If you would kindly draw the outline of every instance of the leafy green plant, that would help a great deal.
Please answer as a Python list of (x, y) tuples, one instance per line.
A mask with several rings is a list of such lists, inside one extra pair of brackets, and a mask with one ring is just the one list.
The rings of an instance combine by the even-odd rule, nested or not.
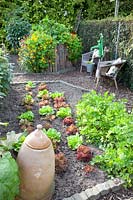
[(77, 133), (76, 135), (72, 135), (67, 137), (68, 147), (72, 149), (72, 150), (76, 150), (83, 142), (83, 140), (82, 136), (81, 136)]
[(19, 173), (17, 164), (15, 160), (14, 160), (9, 152), (6, 152), (5, 154), (4, 152), (0, 158), (0, 172), (1, 170), (0, 177), (0, 199), (3, 200), (7, 199), (10, 200), (14, 200), (17, 194), (18, 196), (19, 192), (19, 182), (20, 184), (19, 177)]
[(58, 23), (53, 20), (48, 19), (48, 17), (47, 17), (43, 19), (39, 26), (34, 27), (35, 30), (39, 28), (44, 30), (46, 33), (51, 35), (57, 46), (59, 44), (63, 44), (67, 47), (68, 51), (68, 56), (71, 61), (75, 61), (76, 60), (80, 57), (82, 48), (81, 42), (77, 35), (70, 32), (70, 29), (63, 24)]
[[(98, 164), (101, 169), (106, 171), (108, 173), (109, 177), (120, 177), (124, 180), (125, 180), (127, 186), (131, 187), (133, 184), (133, 176), (132, 178), (133, 170), (133, 157), (132, 153), (133, 145), (128, 143), (127, 144), (127, 140), (116, 144), (116, 146), (115, 148), (109, 147), (107, 147), (105, 151), (101, 156), (97, 156), (93, 159), (92, 164)], [(133, 142), (133, 140), (130, 141)]]
[(44, 128), (43, 130), (46, 135), (53, 141), (56, 142), (60, 142), (61, 138), (61, 133), (57, 131), (57, 130), (53, 128), (50, 128), (46, 131)]
[(22, 40), (20, 44), (21, 46), (21, 48), (19, 50), (19, 62), (23, 68), (24, 68), (28, 71), (37, 72), (41, 72), (47, 69), (49, 65), (53, 65), (55, 61), (55, 44), (51, 36), (46, 34), (43, 30), (39, 30), (39, 29), (34, 32), (30, 33), (32, 34), (24, 40)]
[(64, 44), (65, 46), (68, 50), (68, 56), (70, 60), (75, 61), (81, 54), (81, 50), (82, 46), (80, 40), (76, 34), (71, 34), (69, 29), (62, 24), (57, 23), (53, 20), (49, 20), (48, 18), (44, 18), (39, 25), (37, 25), (33, 26), (32, 30), (31, 35), (24, 40), (21, 41), (21, 47), (19, 51), (19, 60), (21, 65), (29, 71), (37, 72), (41, 72), (48, 69), (49, 66), (53, 67), (55, 64), (56, 52), (56, 48), (57, 48), (59, 44)]
[(91, 91), (90, 93), (83, 95), (82, 100), (77, 104), (76, 108), (77, 117), (77, 121), (80, 131), (81, 134), (86, 136), (86, 138), (89, 142), (93, 143), (98, 146), (102, 147), (103, 145), (103, 148), (108, 145), (111, 145), (111, 139), (113, 142), (113, 136), (115, 139), (115, 135), (110, 133), (111, 128), (121, 123), (122, 127), (124, 123), (125, 123), (123, 119), (127, 118), (126, 107), (125, 109), (124, 100), (118, 103), (115, 99), (114, 95), (108, 95), (107, 91), (103, 96), (101, 94), (97, 94), (95, 91)]
[(19, 138), (18, 137), (18, 141), (13, 144), (13, 148), (17, 153), (19, 151), (22, 145), (26, 138), (27, 134), (27, 132), (23, 132)]
[(12, 69), (10, 64), (9, 63), (8, 59), (6, 57), (2, 56), (0, 56), (0, 98), (4, 98), (6, 96), (8, 91), (10, 87), (10, 83), (12, 79)]
[(60, 111), (57, 111), (56, 116), (64, 119), (64, 118), (72, 115), (71, 108), (69, 107), (64, 107), (66, 108), (62, 107), (58, 110)]
[(39, 91), (37, 96), (38, 98), (42, 98), (43, 96), (48, 94), (48, 90), (47, 89)]
[(25, 89), (28, 90), (29, 90), (36, 87), (36, 84), (31, 81), (28, 81), (26, 85), (25, 84)]
[(13, 18), (12, 21), (10, 20), (6, 27), (7, 38), (6, 36), (6, 38), (9, 43), (9, 44), (11, 47), (15, 52), (15, 54), (17, 50), (20, 46), (19, 47), (19, 42), (23, 37), (28, 35), (31, 29), (31, 26), (28, 21), (23, 20), (25, 19), (17, 18)]
[(63, 97), (64, 95), (64, 93), (58, 92), (57, 91), (55, 92), (50, 94), (50, 96), (53, 100), (54, 99), (58, 97)]
[(48, 105), (47, 106), (43, 106), (43, 107), (39, 109), (39, 114), (45, 116), (46, 115), (50, 115), (54, 114), (54, 111), (52, 107)]
[(124, 100), (116, 101), (114, 95), (110, 95), (106, 92), (104, 95), (98, 94), (94, 91), (93, 91), (88, 94), (83, 95), (82, 99), (80, 101), (77, 106), (77, 121), (80, 130), (80, 134), (84, 135), (86, 142), (95, 144), (104, 150), (104, 153), (95, 157), (91, 163), (99, 164), (101, 168), (107, 171), (110, 176), (120, 177), (126, 181), (128, 186), (132, 186), (133, 182), (133, 176), (132, 178), (133, 170), (133, 156), (132, 152), (133, 146), (133, 135), (132, 137), (133, 129), (133, 112), (129, 113), (126, 112), (126, 108), (124, 104)]
[(1, 138), (0, 143), (0, 148), (4, 150), (5, 151), (7, 151), (14, 150), (18, 152), (18, 150), (19, 150), (27, 135), (27, 132), (26, 131), (21, 133), (16, 134), (15, 131), (10, 131), (12, 132), (7, 132), (6, 136), (5, 138)]
[(34, 103), (34, 99), (33, 98), (30, 94), (26, 94), (23, 100), (23, 103), (28, 105), (32, 105)]
[(29, 121), (33, 121), (34, 119), (34, 113), (32, 111), (29, 111), (25, 112), (18, 116), (18, 119), (25, 119)]

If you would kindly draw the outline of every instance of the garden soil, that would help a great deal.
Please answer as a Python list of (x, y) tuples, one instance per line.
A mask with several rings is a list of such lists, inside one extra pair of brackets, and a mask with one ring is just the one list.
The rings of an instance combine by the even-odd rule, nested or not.
[[(32, 110), (35, 115), (34, 126), (34, 130), (37, 124), (41, 124), (45, 126), (45, 123), (50, 123), (52, 127), (57, 129), (62, 135), (61, 142), (58, 148), (58, 152), (63, 152), (67, 160), (67, 166), (65, 170), (60, 172), (56, 173), (55, 178), (55, 192), (52, 200), (61, 200), (66, 197), (68, 197), (76, 193), (86, 189), (100, 183), (104, 182), (107, 178), (106, 174), (102, 171), (100, 169), (96, 168), (91, 172), (87, 174), (83, 169), (87, 163), (76, 160), (76, 151), (69, 150), (67, 143), (67, 136), (65, 132), (66, 127), (63, 126), (62, 119), (57, 118), (51, 122), (45, 119), (40, 117), (38, 113), (39, 106), (38, 106), (37, 89), (33, 91), (33, 95), (36, 102), (34, 105)], [(26, 92), (24, 88), (25, 88), (25, 84), (16, 84), (12, 85), (8, 95), (1, 104), (0, 107), (1, 112), (0, 113), (0, 119), (4, 122), (9, 122), (9, 126), (5, 128), (1, 128), (1, 136), (5, 136), (6, 132), (14, 130), (17, 133), (22, 132), (19, 126), (19, 122), (17, 118), (21, 113), (25, 111), (25, 110), (22, 104), (22, 100)], [(80, 89), (77, 89), (62, 83), (47, 83), (48, 88), (51, 93), (56, 91), (60, 92), (64, 92), (67, 102), (71, 106), (73, 113), (73, 117), (75, 113), (75, 106), (85, 91)], [(94, 155), (100, 154), (101, 151), (91, 146), (91, 149)]]
[[(54, 196), (52, 200), (61, 200), (85, 189), (93, 186), (99, 183), (104, 182), (107, 178), (106, 174), (98, 168), (94, 168), (94, 171), (86, 174), (83, 169), (86, 164), (82, 162), (76, 160), (76, 152), (69, 149), (67, 143), (65, 131), (65, 126), (64, 128), (61, 119), (56, 119), (52, 122), (52, 126), (58, 130), (62, 133), (62, 139), (59, 147), (59, 151), (62, 151), (66, 156), (68, 165), (66, 171), (60, 173), (56, 173), (55, 180), (55, 191)], [(15, 64), (13, 82), (26, 82), (30, 80), (35, 81), (51, 81), (62, 80), (72, 84), (78, 86), (82, 87), (88, 90), (95, 90), (103, 94), (105, 92), (114, 93), (117, 99), (121, 100), (123, 98), (127, 99), (126, 107), (129, 113), (133, 107), (133, 93), (127, 88), (118, 83), (119, 90), (116, 90), (113, 82), (109, 81), (106, 79), (103, 80), (102, 79), (97, 89), (95, 86), (95, 80), (94, 75), (90, 76), (85, 70), (80, 74), (78, 66), (75, 71), (62, 74), (18, 74), (22, 72), (17, 64)], [(0, 121), (5, 122), (9, 122), (9, 126), (1, 129), (1, 136), (5, 135), (7, 131), (15, 130), (18, 134), (21, 131), (19, 127), (17, 116), (24, 111), (24, 109), (21, 103), (22, 99), (24, 95), (24, 84), (16, 84), (12, 85), (8, 95), (0, 105)], [(86, 91), (69, 86), (61, 83), (52, 84), (54, 83), (49, 83), (48, 86), (50, 91), (55, 91), (64, 92), (67, 100), (73, 110), (73, 115), (75, 112), (75, 106), (78, 101), (82, 95)], [(123, 199), (128, 198), (133, 196), (132, 190), (126, 190), (124, 189), (119, 192), (115, 193), (111, 193), (106, 196), (101, 198), (100, 200), (112, 200)], [(34, 106), (35, 117), (36, 119), (34, 125), (34, 129), (38, 123), (45, 123), (43, 119), (41, 119), (37, 112), (38, 108), (38, 105)], [(91, 146), (94, 155), (102, 153), (101, 151)], [(16, 63), (16, 57), (12, 57), (12, 62)]]

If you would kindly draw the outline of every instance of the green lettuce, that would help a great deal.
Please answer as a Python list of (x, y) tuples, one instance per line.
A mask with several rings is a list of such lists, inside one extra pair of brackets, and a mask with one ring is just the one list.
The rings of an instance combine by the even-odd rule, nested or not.
[(3, 154), (1, 158), (0, 156), (0, 200), (14, 200), (16, 195), (20, 194), (19, 193), (19, 182), (18, 167), (16, 161), (14, 160), (9, 152), (7, 152)]

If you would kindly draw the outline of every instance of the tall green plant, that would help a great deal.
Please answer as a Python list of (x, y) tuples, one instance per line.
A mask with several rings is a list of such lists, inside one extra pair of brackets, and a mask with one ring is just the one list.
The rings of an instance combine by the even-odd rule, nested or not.
[(8, 42), (10, 47), (11, 47), (14, 52), (17, 52), (17, 50), (20, 46), (19, 43), (20, 41), (23, 37), (28, 35), (31, 29), (31, 26), (28, 21), (26, 21), (23, 19), (16, 17), (18, 18), (15, 18), (11, 19), (7, 25), (6, 26), (6, 35), (7, 33), (6, 39)]
[(54, 66), (55, 62), (56, 54), (56, 47), (60, 44), (64, 44), (66, 47), (68, 51), (68, 56), (71, 61), (75, 61), (81, 54), (81, 42), (79, 38), (74, 33), (74, 35), (70, 33), (69, 28), (62, 24), (57, 23), (53, 20), (49, 20), (48, 18), (45, 18), (41, 23), (40, 25), (33, 26), (33, 29), (31, 35), (21, 42), (21, 47), (19, 53), (20, 60), (20, 64), (24, 67), (29, 71), (37, 72), (41, 72), (45, 70), (49, 67), (50, 67)]
[(9, 89), (11, 80), (12, 79), (12, 75), (11, 71), (12, 73), (11, 65), (9, 63), (8, 59), (6, 57), (2, 56), (0, 56), (0, 98), (1, 98), (5, 97)]
[(45, 32), (41, 30), (34, 31), (30, 36), (25, 39), (26, 40), (21, 41), (21, 47), (19, 50), (19, 59), (21, 66), (25, 68), (28, 71), (37, 72), (41, 72), (47, 69), (49, 65), (53, 65), (55, 60), (55, 44), (51, 36), (46, 34), (45, 33)]

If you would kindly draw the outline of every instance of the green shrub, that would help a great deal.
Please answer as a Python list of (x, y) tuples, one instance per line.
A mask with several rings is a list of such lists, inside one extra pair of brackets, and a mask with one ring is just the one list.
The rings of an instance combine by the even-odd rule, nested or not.
[(78, 59), (81, 55), (82, 45), (81, 46), (81, 41), (77, 35), (70, 32), (70, 28), (65, 26), (64, 24), (58, 23), (53, 20), (51, 20), (46, 17), (47, 18), (44, 18), (39, 26), (35, 27), (35, 29), (40, 27), (40, 29), (43, 29), (46, 33), (51, 35), (57, 46), (59, 44), (63, 44), (67, 47), (69, 60), (74, 61)]
[(25, 39), (26, 40), (21, 41), (21, 47), (19, 51), (19, 59), (21, 66), (27, 70), (27, 71), (36, 72), (41, 72), (47, 69), (49, 65), (53, 65), (55, 61), (55, 44), (51, 36), (50, 35), (46, 35), (44, 31), (36, 30), (38, 31), (33, 32), (30, 36)]
[(6, 39), (8, 42), (10, 46), (16, 54), (17, 49), (21, 46), (19, 46), (19, 42), (23, 37), (28, 35), (31, 29), (31, 26), (28, 21), (23, 20), (25, 19), (18, 18), (14, 18), (10, 21), (9, 22), (6, 27), (6, 35), (7, 33)]
[(0, 56), (0, 98), (1, 98), (5, 97), (9, 89), (11, 80), (12, 79), (12, 75), (11, 71), (12, 73), (11, 65), (9, 63), (8, 59), (6, 57)]
[[(120, 73), (119, 72), (119, 76), (118, 80), (120, 80), (123, 84), (127, 86), (132, 90), (133, 90), (133, 36), (132, 32), (133, 28), (133, 24), (132, 15), (131, 18), (123, 18), (119, 19), (109, 18), (101, 20), (85, 20), (81, 21), (78, 31), (79, 36), (82, 40), (83, 48), (83, 52), (88, 52), (92, 46), (96, 45), (99, 37), (100, 33), (103, 33), (104, 39), (104, 46), (106, 46), (109, 48), (109, 52), (105, 54), (105, 59), (108, 60), (113, 60), (116, 58), (120, 57), (123, 59), (127, 60), (127, 62), (123, 67)], [(120, 28), (119, 33), (118, 35), (118, 29)], [(118, 41), (118, 45), (117, 47), (117, 42), (115, 41)], [(119, 38), (118, 40), (118, 36), (119, 34)], [(118, 53), (117, 51), (118, 48)]]
[(76, 34), (71, 34), (69, 30), (65, 25), (57, 23), (53, 20), (48, 20), (50, 19), (46, 18), (40, 23), (40, 25), (33, 26), (31, 35), (21, 42), (21, 47), (19, 51), (19, 56), (20, 64), (24, 67), (29, 71), (37, 72), (41, 72), (45, 70), (49, 67), (53, 67), (55, 64), (56, 53), (56, 49), (59, 44), (64, 44), (66, 47), (68, 51), (68, 56), (71, 61), (75, 61), (81, 54), (81, 43), (79, 39)]
[(83, 95), (82, 99), (77, 105), (77, 121), (80, 130), (80, 134), (85, 136), (86, 142), (95, 144), (96, 145), (104, 150), (103, 155), (98, 156), (93, 159), (93, 163), (100, 164), (101, 168), (106, 170), (110, 176), (114, 176), (118, 177), (119, 176), (125, 180), (130, 187), (133, 183), (133, 176), (132, 178), (133, 170), (133, 156), (132, 152), (133, 146), (133, 134), (132, 136), (133, 130), (133, 111), (129, 115), (126, 111), (126, 108), (124, 104), (124, 100), (116, 101), (114, 96), (110, 95), (106, 92), (103, 96), (101, 94), (97, 94), (93, 91), (88, 94)]

